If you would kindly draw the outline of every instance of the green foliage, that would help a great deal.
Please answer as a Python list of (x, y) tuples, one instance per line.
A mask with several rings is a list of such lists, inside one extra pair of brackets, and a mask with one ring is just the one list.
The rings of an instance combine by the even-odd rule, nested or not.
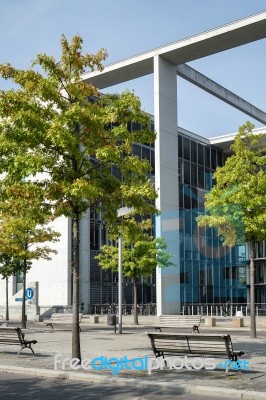
[(0, 275), (2, 275), (2, 279), (6, 279), (7, 278), (22, 270), (22, 266), (20, 261), (17, 260), (13, 257), (8, 254), (1, 253), (0, 256)]
[[(123, 203), (129, 206), (134, 206), (140, 213), (155, 211), (151, 202), (156, 196), (153, 186), (147, 178), (150, 167), (148, 163), (132, 155), (133, 142), (145, 143), (154, 141), (155, 136), (149, 127), (149, 116), (142, 111), (140, 101), (134, 94), (127, 91), (121, 94), (99, 96), (98, 90), (80, 78), (88, 70), (102, 70), (102, 63), (106, 58), (106, 52), (102, 49), (95, 55), (82, 53), (82, 38), (75, 35), (70, 43), (63, 35), (61, 42), (62, 50), (60, 62), (45, 54), (39, 54), (30, 70), (18, 70), (9, 65), (0, 65), (0, 76), (12, 80), (19, 89), (0, 92), (0, 173), (4, 173), (6, 182), (17, 181), (34, 176), (34, 182), (42, 187), (49, 202), (54, 208), (55, 215), (72, 216), (76, 213), (83, 213), (89, 207), (101, 204), (105, 219), (112, 221), (116, 218), (116, 211)], [(115, 166), (123, 175), (123, 182), (111, 174), (111, 169)], [(129, 128), (132, 121), (146, 128), (132, 132)], [(88, 101), (88, 97), (93, 97), (94, 101)]]
[[(154, 239), (147, 231), (151, 226), (151, 220), (143, 220), (142, 222), (138, 222), (132, 217), (124, 220), (122, 230), (123, 241), (122, 258), (122, 266), (124, 276), (135, 279), (141, 276), (147, 277), (151, 275), (155, 268), (158, 266), (162, 268), (174, 265), (170, 260), (172, 257), (166, 250), (167, 246), (165, 240), (161, 238)], [(103, 245), (100, 252), (95, 258), (99, 260), (99, 264), (103, 269), (117, 271), (118, 267), (118, 247), (115, 245)]]
[(266, 234), (266, 148), (261, 145), (262, 135), (252, 133), (253, 125), (249, 122), (240, 127), (239, 131), (235, 138), (234, 144), (231, 146), (232, 156), (228, 157), (224, 166), (217, 168), (214, 177), (216, 182), (210, 193), (206, 195), (206, 200), (205, 207), (208, 214), (200, 216), (197, 220), (199, 226), (208, 226), (218, 228), (218, 234), (222, 236), (225, 245), (233, 246), (237, 243), (249, 242), (251, 239), (258, 240), (265, 240)]
[[(43, 195), (39, 187), (29, 182), (19, 182), (7, 187), (2, 186), (2, 200), (0, 203), (0, 215), (1, 219), (0, 224), (0, 249), (1, 253), (6, 260), (15, 272), (20, 269), (19, 261), (37, 259), (41, 258), (50, 259), (49, 254), (56, 252), (47, 246), (46, 242), (54, 242), (58, 240), (59, 234), (46, 225), (50, 218), (49, 207), (43, 201)], [(9, 273), (8, 263), (6, 261), (6, 266), (5, 270)]]

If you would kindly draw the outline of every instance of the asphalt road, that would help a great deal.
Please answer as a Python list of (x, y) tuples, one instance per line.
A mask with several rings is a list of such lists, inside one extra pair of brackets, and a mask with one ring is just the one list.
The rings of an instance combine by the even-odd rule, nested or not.
[(135, 400), (139, 399), (166, 400), (174, 399), (181, 400), (224, 400), (229, 398), (202, 395), (186, 394), (178, 393), (176, 388), (150, 387), (142, 388), (140, 387), (99, 384), (88, 382), (71, 381), (63, 379), (56, 379), (36, 378), (28, 375), (5, 373), (0, 372), (0, 399), (16, 400), (20, 399), (35, 400), (70, 400), (105, 399), (125, 400), (126, 399)]

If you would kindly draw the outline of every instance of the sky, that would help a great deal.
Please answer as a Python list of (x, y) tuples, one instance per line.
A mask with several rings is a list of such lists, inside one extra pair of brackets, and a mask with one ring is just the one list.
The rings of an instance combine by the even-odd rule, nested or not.
[[(68, 39), (77, 34), (83, 38), (85, 52), (95, 53), (101, 48), (105, 48), (109, 55), (106, 64), (110, 64), (146, 51), (153, 49), (266, 10), (266, 0), (74, 0), (0, 0), (1, 11), (0, 18), (0, 63), (9, 63), (18, 68), (29, 68), (38, 53), (46, 53), (60, 59), (60, 38), (63, 33)], [(266, 47), (266, 38), (259, 41), (191, 62), (189, 65), (261, 109), (265, 111), (265, 99), (266, 77), (265, 69)], [(182, 79), (178, 78), (177, 82), (178, 104), (178, 125), (204, 137), (212, 137), (237, 132), (238, 127), (250, 119), (258, 129), (263, 125)], [(149, 75), (108, 89), (109, 92), (120, 91), (127, 89), (132, 90), (140, 97), (144, 111), (153, 114), (153, 76)], [(0, 80), (0, 89), (5, 90), (11, 88), (10, 83)]]

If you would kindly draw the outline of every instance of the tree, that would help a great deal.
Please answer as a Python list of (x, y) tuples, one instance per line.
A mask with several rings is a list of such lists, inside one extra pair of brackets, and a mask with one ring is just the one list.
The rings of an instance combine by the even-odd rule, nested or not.
[(6, 277), (18, 272), (23, 274), (22, 314), (21, 327), (26, 329), (25, 297), (26, 287), (26, 274), (32, 264), (31, 260), (45, 259), (50, 260), (50, 253), (56, 253), (56, 251), (47, 246), (47, 242), (54, 242), (58, 240), (59, 234), (46, 225), (49, 220), (49, 212), (47, 215), (47, 206), (43, 204), (42, 191), (36, 186), (28, 182), (21, 182), (5, 187), (5, 191), (2, 190), (2, 200), (0, 204), (1, 213), (0, 230), (0, 249), (6, 260), (4, 267), (0, 271)]
[(265, 167), (266, 163), (265, 148), (261, 144), (262, 135), (256, 134), (251, 131), (255, 126), (248, 122), (240, 127), (238, 133), (235, 138), (234, 144), (231, 146), (232, 154), (226, 161), (225, 166), (217, 168), (214, 175), (215, 181), (215, 185), (206, 197), (205, 207), (208, 214), (199, 216), (197, 220), (199, 226), (206, 226), (218, 228), (218, 234), (223, 238), (223, 244), (231, 246), (241, 243), (248, 242), (249, 248), (250, 268), (250, 315), (251, 319), (250, 338), (256, 338), (255, 301), (255, 291), (254, 280), (255, 264), (254, 260), (255, 256), (255, 241), (265, 240), (266, 236), (266, 171)]
[[(138, 324), (138, 317), (137, 306), (138, 302), (137, 295), (137, 279), (142, 276), (147, 277), (151, 276), (152, 272), (158, 267), (166, 267), (175, 265), (170, 260), (172, 256), (166, 250), (167, 246), (165, 240), (161, 238), (156, 239), (148, 232), (151, 228), (151, 220), (148, 219), (138, 222), (133, 218), (125, 218), (121, 229), (121, 233), (123, 237), (122, 264), (123, 272), (124, 276), (133, 280), (134, 294), (134, 324)], [(114, 271), (118, 271), (118, 247), (115, 245), (103, 245), (100, 252), (95, 258), (99, 260), (99, 265), (105, 270), (111, 269)], [(112, 237), (117, 237), (117, 232), (116, 234)]]
[(15, 274), (20, 269), (20, 265), (18, 261), (16, 261), (13, 257), (8, 254), (2, 253), (0, 253), (0, 275), (2, 275), (2, 279), (5, 279), (6, 287), (6, 305), (5, 320), (8, 321), (9, 319), (9, 291), (8, 289), (9, 277)]
[[(89, 207), (101, 207), (103, 217), (107, 223), (116, 220), (116, 211), (123, 204), (129, 207), (134, 207), (137, 211), (151, 213), (154, 209), (151, 202), (156, 196), (155, 189), (147, 177), (150, 167), (148, 162), (132, 155), (133, 142), (145, 143), (154, 142), (155, 136), (151, 129), (148, 115), (142, 111), (140, 101), (134, 94), (127, 91), (119, 95), (100, 95), (96, 88), (86, 83), (81, 77), (87, 70), (102, 70), (102, 63), (107, 57), (105, 50), (101, 50), (95, 55), (82, 53), (82, 38), (75, 35), (70, 43), (62, 35), (61, 46), (62, 50), (60, 62), (45, 54), (39, 54), (31, 69), (23, 71), (8, 65), (0, 65), (0, 76), (11, 80), (17, 85), (16, 89), (2, 92), (0, 98), (0, 172), (8, 173), (9, 179), (19, 180), (33, 176), (36, 184), (42, 185), (46, 197), (53, 208), (55, 216), (63, 215), (72, 219), (72, 254), (73, 298), (72, 357), (81, 360), (79, 328), (79, 225), (81, 217)], [(124, 179), (116, 178), (111, 172), (115, 168)], [(131, 123), (135, 123), (142, 129), (131, 131)]]

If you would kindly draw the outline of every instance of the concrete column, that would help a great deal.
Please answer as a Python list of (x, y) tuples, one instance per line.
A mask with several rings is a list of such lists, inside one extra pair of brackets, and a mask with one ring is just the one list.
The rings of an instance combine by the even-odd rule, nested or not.
[(178, 201), (178, 146), (177, 123), (177, 107), (176, 66), (167, 61), (160, 56), (154, 56), (154, 102), (155, 128), (157, 135), (155, 146), (155, 183), (158, 194), (158, 198), (156, 204), (161, 213), (156, 222), (156, 236), (165, 238), (168, 246), (167, 251), (174, 256), (171, 261), (177, 266), (161, 269), (157, 267), (157, 314), (178, 314), (180, 311), (180, 284), (179, 275), (180, 271), (179, 252), (179, 224)]
[(89, 210), (82, 218), (80, 222), (80, 267), (79, 265), (80, 271), (80, 308), (82, 303), (84, 303), (84, 308), (83, 313), (89, 313), (88, 305), (90, 302), (90, 221)]

